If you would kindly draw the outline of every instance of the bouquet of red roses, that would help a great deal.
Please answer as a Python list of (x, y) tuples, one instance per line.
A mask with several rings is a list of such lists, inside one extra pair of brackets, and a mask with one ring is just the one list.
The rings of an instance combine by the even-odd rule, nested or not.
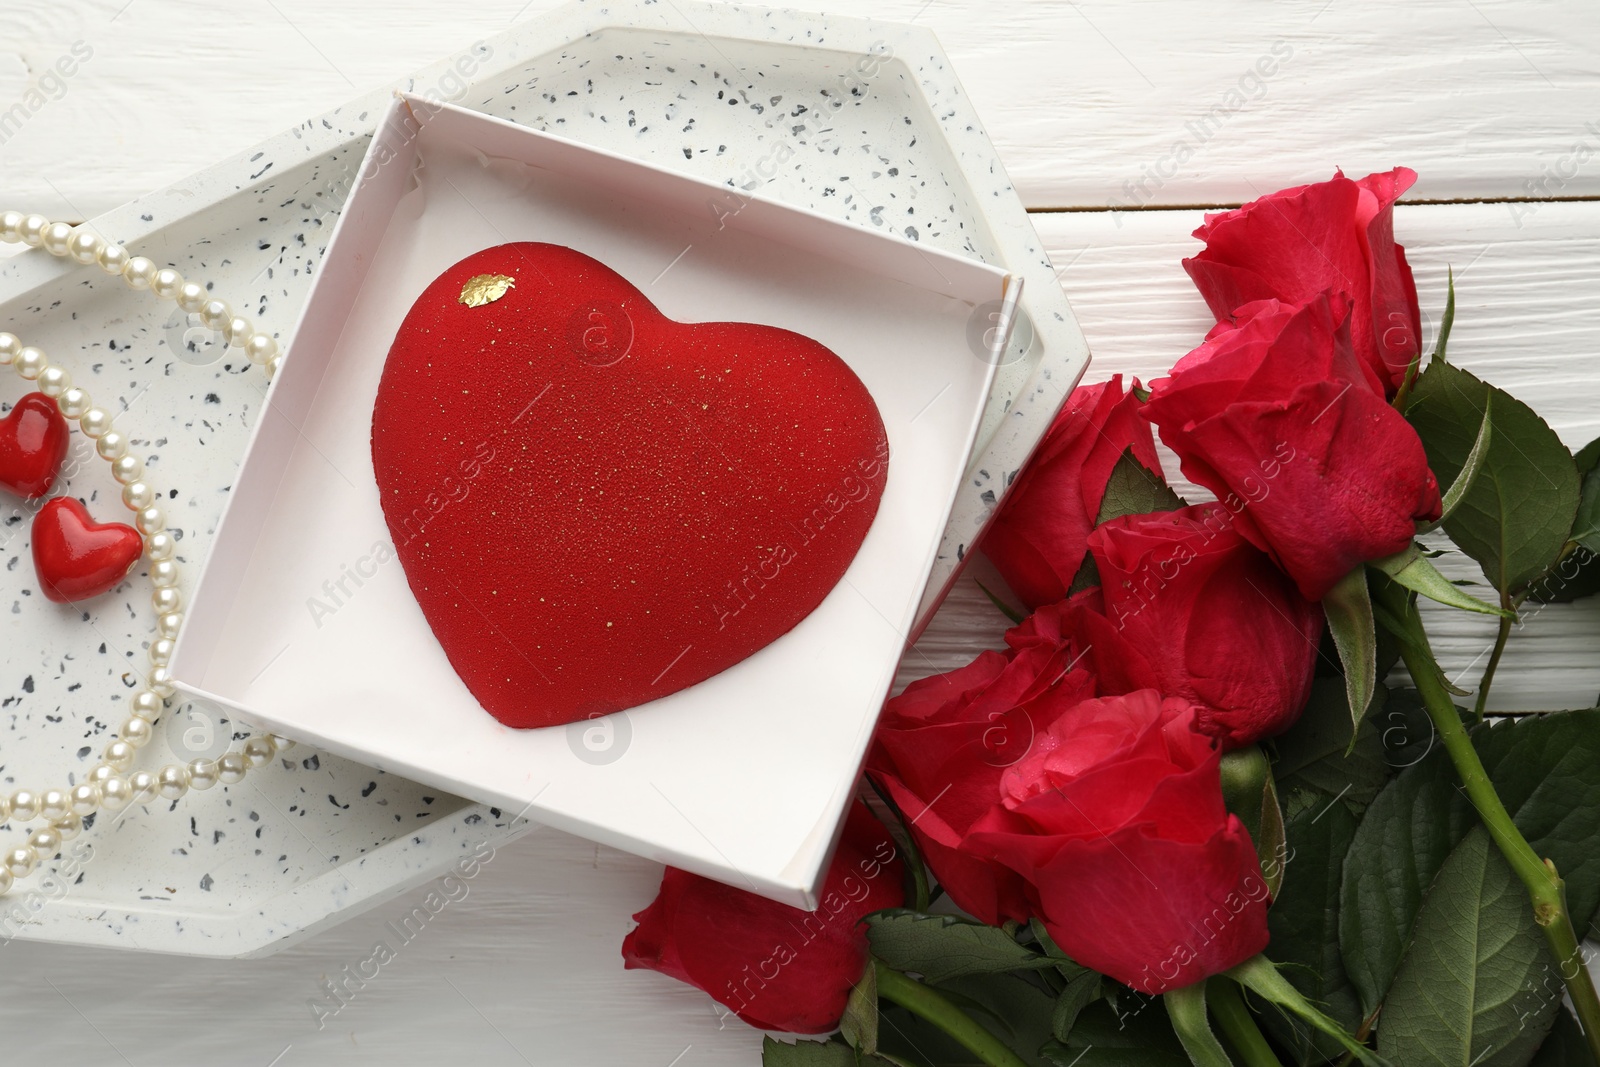
[[(1520, 612), (1600, 591), (1600, 440), (1574, 455), (1529, 407), (1446, 360), (1454, 290), (1426, 359), (1414, 280), (1392, 229), (1392, 204), (1416, 176), (1406, 169), (1290, 189), (1205, 220), (1202, 252), (1184, 263), (1219, 324), (1149, 389), (1117, 379), (1076, 389), (994, 518), (982, 547), (1023, 606), (1004, 644), (960, 669), (916, 682), (886, 705), (867, 770), (883, 819), (855, 806), (816, 913), (801, 912), (672, 869), (623, 946), (625, 960), (693, 984), (757, 1027), (832, 1038), (764, 1045), (768, 1067), (791, 1065), (1373, 1064), (1538, 1067), (1600, 1063), (1600, 1007), (1580, 939), (1600, 908), (1600, 709), (1485, 717), (1486, 695)], [(1418, 598), (1497, 618), (1497, 640), (1472, 693), (1446, 679), (1432, 653)], [(1479, 598), (1444, 578), (1431, 561), (1449, 550), (1479, 563), (1489, 591)], [(1186, 504), (1164, 482), (1154, 434), (1213, 500)]]

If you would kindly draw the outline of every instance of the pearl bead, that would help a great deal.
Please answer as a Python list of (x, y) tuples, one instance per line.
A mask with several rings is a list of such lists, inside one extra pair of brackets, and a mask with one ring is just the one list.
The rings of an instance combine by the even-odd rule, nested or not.
[(11, 795), (11, 815), (13, 820), (20, 822), (30, 821), (39, 815), (40, 797), (31, 791), (24, 789), (18, 789)]
[(72, 811), (81, 817), (91, 815), (100, 808), (100, 788), (97, 783), (87, 782), (74, 787), (70, 793)]
[(175, 765), (167, 765), (157, 774), (157, 792), (162, 798), (172, 800), (180, 799), (187, 791), (190, 785), (190, 776), (186, 767)]
[(73, 234), (73, 229), (68, 223), (56, 222), (47, 226), (43, 232), (41, 242), (46, 251), (58, 257), (63, 257), (68, 254), (70, 242)]
[(278, 354), (278, 344), (270, 335), (255, 332), (245, 344), (246, 355), (252, 363), (259, 364), (267, 363)]
[[(165, 515), (162, 509), (152, 505), (140, 509), (135, 518), (135, 524), (141, 533), (148, 536), (164, 529), (165, 525)], [(125, 496), (127, 489), (131, 487), (125, 487)]]
[(137, 290), (146, 290), (152, 288), (158, 269), (154, 262), (144, 256), (137, 256), (130, 259), (123, 272), (123, 278), (130, 288)]
[(276, 749), (269, 734), (250, 737), (242, 748), (243, 755), (251, 767), (260, 767), (266, 765), (274, 757)]
[(96, 439), (113, 428), (112, 418), (110, 414), (99, 408), (90, 408), (81, 415), (79, 420), (81, 429), (84, 434), (92, 439)]
[(14, 885), (14, 878), (10, 871), (4, 867), (0, 867), (0, 895), (4, 895)]
[(0, 242), (13, 243), (20, 239), (20, 230), (25, 216), (21, 213), (16, 211), (6, 211), (0, 217)]
[(151, 643), (149, 651), (149, 658), (154, 666), (163, 667), (168, 665), (176, 643), (169, 639), (160, 638)]
[(157, 632), (163, 637), (175, 638), (180, 634), (183, 617), (181, 612), (172, 612), (160, 616), (157, 621)]
[(176, 585), (180, 577), (177, 565), (173, 560), (152, 561), (148, 569), (149, 578), (156, 588), (168, 588)]
[(131, 801), (140, 804), (147, 803), (159, 796), (157, 776), (150, 771), (137, 771), (130, 775), (128, 779)]
[(114, 479), (121, 484), (127, 484), (138, 481), (142, 477), (144, 465), (142, 459), (133, 455), (123, 455), (112, 462), (111, 468)]
[(126, 771), (132, 764), (137, 754), (136, 748), (125, 741), (117, 740), (108, 745), (102, 757), (105, 764), (114, 768), (118, 771)]
[(80, 419), (89, 406), (89, 398), (87, 393), (82, 389), (74, 387), (66, 389), (58, 400), (58, 407), (64, 417), (70, 420)]
[(105, 433), (97, 440), (96, 449), (99, 455), (105, 460), (116, 460), (127, 454), (128, 443), (126, 436), (118, 431), (113, 430)]
[(164, 532), (150, 535), (147, 539), (146, 548), (148, 557), (152, 560), (164, 560), (172, 558), (175, 552), (175, 540), (170, 534)]
[(121, 777), (111, 777), (101, 783), (102, 795), (102, 806), (108, 811), (119, 811), (127, 807), (132, 800), (132, 794), (127, 780)]
[(96, 262), (107, 273), (115, 276), (124, 274), (126, 269), (132, 258), (130, 254), (123, 246), (108, 242), (101, 248), (96, 257)]
[(232, 310), (229, 304), (221, 300), (210, 300), (203, 305), (199, 312), (202, 323), (207, 327), (214, 330), (219, 330), (233, 318)]
[(76, 261), (83, 264), (95, 263), (106, 243), (99, 235), (90, 230), (81, 227), (73, 231), (68, 243), (68, 254)]
[(233, 317), (221, 327), (224, 339), (230, 347), (243, 347), (255, 333), (254, 324), (249, 320), (242, 317)]
[(150, 287), (151, 293), (160, 299), (176, 299), (184, 281), (183, 277), (180, 272), (173, 268), (168, 267), (157, 270), (152, 280)]
[(71, 387), (71, 378), (69, 372), (62, 368), (55, 366), (49, 366), (42, 371), (38, 378), (39, 391), (51, 398), (58, 398)]
[(153, 692), (147, 690), (141, 692), (134, 697), (130, 703), (131, 714), (138, 719), (148, 722), (158, 719), (164, 708), (164, 702), (161, 696)]
[(174, 695), (169, 668), (159, 667), (151, 670), (147, 678), (147, 685), (149, 689), (163, 698), (169, 698)]
[(231, 751), (226, 753), (217, 760), (217, 773), (219, 781), (226, 785), (237, 783), (245, 777), (250, 765), (242, 752)]
[(191, 761), (188, 765), (188, 770), (191, 788), (200, 791), (208, 790), (218, 783), (218, 770), (216, 761), (202, 757)]
[(121, 495), (125, 506), (134, 511), (140, 511), (153, 505), (155, 498), (155, 491), (152, 486), (142, 481), (135, 481), (124, 486)]
[(189, 281), (183, 283), (177, 291), (175, 299), (179, 308), (188, 313), (198, 313), (208, 299), (208, 294), (205, 288), (196, 282)]
[(158, 615), (180, 610), (182, 605), (181, 593), (177, 588), (171, 587), (157, 588), (152, 597), (152, 607)]
[(69, 795), (65, 791), (53, 789), (41, 794), (39, 809), (41, 816), (48, 821), (56, 822), (71, 813), (71, 803)]
[(9, 796), (0, 794), (0, 823), (4, 823), (8, 821), (11, 815), (11, 801)]
[(28, 214), (24, 219), (19, 229), (19, 235), (22, 241), (31, 247), (38, 247), (42, 241), (44, 232), (49, 225), (49, 221), (39, 214)]
[(77, 837), (83, 829), (82, 818), (76, 814), (70, 812), (62, 818), (54, 822), (54, 826), (63, 841), (71, 840)]
[(119, 729), (119, 738), (135, 748), (142, 748), (153, 738), (153, 729), (149, 721), (138, 716), (134, 716), (125, 721)]
[(269, 735), (273, 742), (275, 748), (279, 753), (286, 752), (295, 747), (296, 741), (281, 735)]
[(22, 350), (23, 346), (20, 341), (15, 335), (4, 331), (0, 336), (0, 365), (7, 365), (12, 364)]
[(275, 356), (265, 364), (265, 370), (269, 380), (276, 377), (281, 368), (282, 360), (282, 356)]
[(39, 349), (31, 346), (22, 348), (14, 363), (14, 367), (19, 376), (27, 380), (36, 380), (49, 365), (46, 355)]
[(103, 787), (104, 782), (117, 774), (117, 769), (103, 762), (90, 771), (88, 778), (90, 783)]
[(47, 858), (54, 857), (60, 850), (62, 838), (57, 830), (52, 827), (44, 827), (34, 832), (29, 839), (29, 846), (35, 850), (41, 858)]
[(10, 850), (5, 854), (4, 865), (7, 871), (15, 877), (25, 877), (33, 872), (37, 865), (39, 858), (37, 853), (31, 846), (23, 845)]

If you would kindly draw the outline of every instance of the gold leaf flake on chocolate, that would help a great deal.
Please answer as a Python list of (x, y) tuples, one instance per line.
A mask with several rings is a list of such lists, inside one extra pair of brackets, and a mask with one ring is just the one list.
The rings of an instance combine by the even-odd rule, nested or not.
[(514, 277), (498, 274), (481, 274), (471, 278), (464, 284), (458, 301), (470, 307), (479, 307), (501, 299), (514, 285)]

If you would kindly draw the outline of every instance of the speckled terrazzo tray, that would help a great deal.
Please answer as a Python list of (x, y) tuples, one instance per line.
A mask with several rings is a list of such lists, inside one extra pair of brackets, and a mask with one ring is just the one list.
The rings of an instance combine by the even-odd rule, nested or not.
[[(445, 59), (409, 80), (406, 89), (651, 160), (1004, 266), (1025, 278), (1029, 321), (998, 374), (965, 490), (958, 498), (923, 609), (925, 619), (996, 500), (1087, 363), (1086, 348), (1030, 223), (931, 33), (914, 28), (743, 7), (642, 1), (626, 4), (579, 3)], [(503, 814), (303, 747), (243, 783), (136, 810), (83, 836), (93, 855), (53, 882), (30, 881), (0, 904), (0, 935), (201, 955), (265, 954), (434, 876), (485, 841), (496, 845), (528, 828)], [(266, 387), (258, 371), (222, 355), (214, 337), (99, 273), (32, 253), (0, 267), (0, 324), (48, 351), (103, 401), (128, 408), (119, 420), (159, 486), (191, 575), (202, 561)], [(251, 311), (285, 343), (388, 93), (365, 97), (95, 221), (102, 234), (215, 285), (218, 294)], [(0, 615), (10, 616), (0, 654), (0, 788), (47, 788), (86, 772), (120, 714), (149, 636), (148, 583), (135, 579), (95, 603), (88, 619), (52, 606), (37, 594), (28, 557), (27, 508), (0, 511)], [(141, 754), (139, 768), (193, 756), (202, 720), (181, 711)], [(105, 464), (81, 459), (69, 487), (103, 514), (119, 506)], [(0, 403), (10, 405), (24, 390), (0, 384)], [(975, 353), (987, 323), (974, 319)]]

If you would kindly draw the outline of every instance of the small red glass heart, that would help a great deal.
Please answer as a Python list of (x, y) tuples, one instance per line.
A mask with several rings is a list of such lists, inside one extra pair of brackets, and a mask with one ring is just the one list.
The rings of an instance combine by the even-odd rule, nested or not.
[(60, 497), (46, 503), (34, 518), (32, 530), (32, 549), (36, 570), (44, 596), (57, 603), (72, 603), (94, 598), (114, 588), (137, 564), (143, 552), (143, 541), (137, 530), (122, 523), (95, 523), (81, 503), (74, 498)]
[(68, 449), (69, 428), (54, 401), (42, 393), (35, 392), (24, 396), (0, 422), (0, 485), (25, 499), (35, 499), (49, 492)]

